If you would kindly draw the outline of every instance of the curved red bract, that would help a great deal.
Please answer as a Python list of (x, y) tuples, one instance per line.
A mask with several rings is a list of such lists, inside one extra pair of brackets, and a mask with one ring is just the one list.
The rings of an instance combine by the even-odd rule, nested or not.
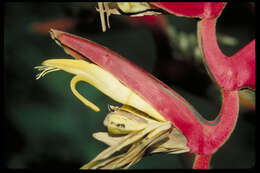
[(209, 18), (214, 18), (218, 17), (224, 8), (226, 4), (226, 2), (153, 2), (149, 3), (168, 12), (174, 15), (180, 16), (191, 17), (197, 17), (202, 19)]
[(162, 115), (168, 120), (172, 122), (178, 129), (180, 129), (187, 139), (189, 148), (190, 148), (191, 152), (201, 154), (208, 155), (214, 153), (225, 141), (231, 133), (236, 122), (238, 113), (238, 94), (236, 90), (231, 92), (222, 90), (223, 101), (221, 110), (216, 121), (207, 121), (182, 97), (166, 85), (128, 60), (120, 55), (100, 45), (89, 40), (78, 37), (74, 35), (54, 30), (52, 30), (52, 37), (58, 41), (72, 56), (80, 58), (87, 58), (109, 72), (124, 84), (134, 91), (150, 104)]

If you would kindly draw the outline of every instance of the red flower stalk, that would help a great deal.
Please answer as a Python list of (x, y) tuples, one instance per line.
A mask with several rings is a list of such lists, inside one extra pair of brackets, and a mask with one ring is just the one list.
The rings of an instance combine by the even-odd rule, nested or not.
[(195, 157), (193, 165), (193, 168), (200, 169), (208, 169), (210, 166), (210, 162), (212, 155), (201, 155), (197, 154)]
[(218, 46), (216, 35), (215, 27), (216, 23), (216, 19), (211, 19), (209, 20), (205, 19), (198, 22), (198, 34), (199, 44), (204, 55), (204, 59), (206, 66), (208, 70), (211, 75), (221, 87), (230, 90), (237, 90), (244, 87), (250, 87), (255, 89), (255, 40), (252, 41), (231, 57), (228, 57), (224, 55)]

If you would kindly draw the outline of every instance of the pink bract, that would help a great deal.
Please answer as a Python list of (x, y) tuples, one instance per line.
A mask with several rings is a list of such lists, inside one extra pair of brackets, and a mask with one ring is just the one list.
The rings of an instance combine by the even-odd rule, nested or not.
[(225, 141), (231, 133), (236, 122), (238, 113), (238, 95), (237, 91), (228, 91), (222, 90), (223, 103), (219, 114), (215, 121), (208, 121), (201, 116), (186, 100), (170, 88), (160, 81), (131, 62), (120, 55), (100, 45), (89, 40), (78, 37), (74, 35), (54, 30), (52, 30), (53, 36), (61, 45), (75, 57), (87, 58), (104, 69), (108, 71), (124, 84), (141, 96), (157, 110), (162, 115), (168, 120), (172, 122), (184, 134), (188, 141), (188, 147), (190, 148), (191, 152), (203, 155), (209, 155), (215, 152)]

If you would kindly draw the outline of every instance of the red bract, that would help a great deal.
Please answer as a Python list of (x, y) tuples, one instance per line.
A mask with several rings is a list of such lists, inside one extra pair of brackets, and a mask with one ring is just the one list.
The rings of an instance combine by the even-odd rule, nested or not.
[(198, 24), (198, 34), (199, 44), (204, 55), (204, 59), (206, 66), (208, 70), (211, 75), (221, 87), (230, 90), (237, 90), (244, 87), (250, 87), (255, 89), (255, 40), (252, 41), (234, 55), (230, 57), (225, 56), (220, 49), (217, 42), (216, 35), (215, 27), (216, 23), (216, 19), (207, 20), (201, 20)]
[[(214, 121), (208, 121), (201, 116), (187, 101), (174, 91), (163, 83), (128, 60), (116, 53), (100, 45), (89, 40), (78, 37), (74, 35), (52, 29), (52, 37), (62, 45), (66, 51), (68, 53), (77, 58), (88, 58), (96, 64), (112, 74), (125, 85), (134, 91), (150, 104), (163, 116), (170, 121), (184, 134), (187, 139), (189, 148), (191, 152), (201, 155), (199, 158), (209, 158), (209, 156), (217, 150), (229, 137), (236, 123), (239, 105), (238, 104), (238, 91), (227, 91), (222, 89), (222, 107), (219, 114)], [(200, 164), (196, 164), (196, 168), (205, 168)], [(205, 159), (203, 159), (204, 161), (198, 161), (198, 163), (205, 163)]]
[(219, 16), (226, 4), (225, 2), (153, 2), (149, 3), (168, 12), (174, 15), (180, 16), (202, 18), (200, 19), (211, 18), (215, 18)]

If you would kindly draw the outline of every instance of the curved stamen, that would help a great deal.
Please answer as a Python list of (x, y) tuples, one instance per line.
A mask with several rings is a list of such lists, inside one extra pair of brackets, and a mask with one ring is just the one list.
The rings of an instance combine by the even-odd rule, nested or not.
[(79, 93), (76, 89), (76, 84), (80, 81), (87, 81), (85, 80), (87, 79), (82, 77), (78, 75), (74, 77), (73, 77), (70, 84), (71, 88), (72, 91), (75, 96), (87, 106), (96, 112), (100, 111), (100, 110), (96, 105), (89, 101)]

